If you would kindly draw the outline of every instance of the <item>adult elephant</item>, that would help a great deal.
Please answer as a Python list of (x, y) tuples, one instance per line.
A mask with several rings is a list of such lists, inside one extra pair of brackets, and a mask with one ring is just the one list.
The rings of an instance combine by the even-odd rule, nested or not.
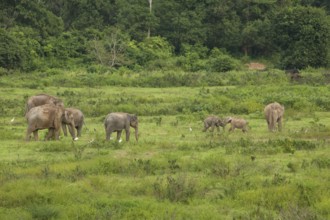
[(64, 105), (62, 101), (58, 98), (57, 97), (45, 94), (41, 94), (33, 96), (32, 96), (27, 100), (26, 107), (26, 112), (24, 113), (28, 113), (30, 109), (34, 108), (32, 107), (40, 106), (46, 104), (51, 104), (63, 107), (64, 109)]
[[(69, 114), (73, 115), (74, 123), (75, 127), (77, 131), (77, 137), (81, 137), (81, 134), (82, 128), (84, 124), (84, 115), (81, 110), (74, 108), (65, 108), (65, 115)], [(72, 137), (72, 134), (76, 131), (72, 130), (71, 129), (71, 120), (66, 120), (69, 118), (65, 117), (62, 117), (62, 129), (65, 136), (67, 136), (67, 125), (70, 133)]]
[(271, 131), (276, 131), (278, 125), (278, 130), (281, 131), (282, 129), (282, 123), (284, 112), (285, 111), (284, 106), (283, 106), (276, 102), (268, 104), (264, 109), (264, 112), (265, 116), (268, 126), (268, 130)]
[(121, 136), (122, 130), (125, 130), (126, 134), (126, 141), (129, 141), (130, 135), (130, 127), (133, 127), (135, 130), (135, 137), (137, 142), (138, 140), (138, 118), (136, 115), (132, 114), (119, 112), (114, 112), (116, 113), (111, 113), (106, 116), (104, 123), (106, 135), (106, 140), (110, 140), (111, 134), (113, 132), (117, 132), (117, 140), (119, 141)]
[[(59, 135), (61, 127), (62, 117), (65, 117), (67, 121), (71, 121), (70, 125), (72, 130), (74, 130), (74, 121), (73, 116), (70, 112), (65, 113), (64, 108), (60, 105), (61, 106), (50, 104), (43, 105), (31, 108), (29, 112), (26, 115), (28, 125), (26, 135), (27, 142), (30, 138), (32, 132), (36, 141), (38, 140), (38, 130), (48, 129), (48, 134), (45, 139), (48, 140), (53, 137), (57, 140), (59, 140)], [(76, 141), (76, 137), (73, 132), (72, 137)]]

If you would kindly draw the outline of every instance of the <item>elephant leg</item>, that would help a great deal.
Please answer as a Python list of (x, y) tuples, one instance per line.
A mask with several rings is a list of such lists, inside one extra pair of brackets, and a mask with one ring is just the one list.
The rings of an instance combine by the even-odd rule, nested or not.
[(62, 123), (62, 129), (65, 137), (66, 135), (67, 137), (67, 128), (66, 124)]
[(50, 128), (48, 129), (48, 133), (46, 137), (45, 136), (45, 140), (49, 140), (54, 137), (54, 129)]
[(271, 131), (272, 131), (272, 125), (271, 121), (267, 120), (268, 130)]
[(81, 137), (81, 134), (82, 126), (78, 126), (77, 129), (77, 136), (80, 137)]
[(38, 136), (38, 130), (34, 130), (36, 131), (33, 131), (33, 133), (35, 141), (38, 141), (39, 137)]
[(282, 118), (279, 118), (278, 121), (278, 130), (281, 131), (282, 129)]
[(27, 129), (26, 137), (26, 141), (29, 141), (31, 137), (30, 136), (32, 132), (30, 129)]
[(219, 134), (220, 130), (220, 127), (218, 125), (217, 127), (217, 131)]
[(107, 129), (106, 127), (106, 140), (109, 141), (111, 137), (111, 135), (113, 131), (111, 129)]
[(128, 129), (124, 130), (126, 131), (126, 141), (129, 141), (130, 137), (130, 130)]
[(117, 132), (117, 141), (119, 141), (121, 137), (122, 131), (122, 130), (118, 131)]
[(206, 132), (209, 127), (210, 126), (206, 123), (204, 123), (204, 129), (201, 131)]
[(74, 129), (73, 125), (68, 125), (68, 129), (70, 134), (73, 139), (75, 139), (76, 138), (75, 133), (75, 127)]
[(211, 128), (211, 132), (215, 131), (214, 130), (214, 126), (215, 126), (212, 122)]
[(55, 139), (55, 140), (59, 140), (60, 131), (60, 127), (59, 129), (54, 129)]

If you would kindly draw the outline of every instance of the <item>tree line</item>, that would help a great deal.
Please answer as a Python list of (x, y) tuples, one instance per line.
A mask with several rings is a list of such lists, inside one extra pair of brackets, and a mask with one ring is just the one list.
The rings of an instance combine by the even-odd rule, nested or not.
[(20, 70), (27, 72), (49, 68), (89, 66), (91, 71), (97, 71), (101, 68), (117, 69), (122, 67), (134, 70), (162, 68), (180, 68), (187, 71), (197, 71), (202, 70), (220, 72), (239, 68), (241, 60), (262, 58), (283, 69), (313, 67), (328, 67), (330, 63), (330, 2), (325, 0), (165, 0), (61, 0), (1, 0), (0, 5), (0, 74), (12, 70)]

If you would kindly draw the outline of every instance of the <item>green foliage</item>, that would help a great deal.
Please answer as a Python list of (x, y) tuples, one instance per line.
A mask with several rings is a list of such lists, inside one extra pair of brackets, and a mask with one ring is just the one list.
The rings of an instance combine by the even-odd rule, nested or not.
[(185, 175), (181, 175), (176, 177), (170, 176), (168, 176), (165, 181), (163, 178), (158, 178), (154, 184), (153, 183), (154, 193), (156, 199), (161, 200), (165, 200), (167, 199), (172, 202), (179, 202), (188, 203), (189, 199), (194, 196), (196, 187), (194, 182), (192, 179), (188, 179)]
[(116, 28), (106, 28), (103, 32), (98, 34), (100, 36), (96, 36), (88, 42), (88, 49), (91, 59), (95, 60), (98, 63), (104, 66), (115, 67), (119, 67), (124, 65), (129, 66), (131, 63), (129, 56), (126, 54), (129, 46), (128, 45), (129, 43), (127, 34), (122, 32)]
[(64, 28), (62, 19), (56, 16), (52, 13), (44, 8), (40, 3), (35, 0), (29, 1), (22, 1), (16, 6), (17, 14), (17, 22), (24, 26), (32, 27), (37, 29), (43, 36), (53, 35), (57, 35), (62, 32)]
[(272, 27), (276, 37), (273, 40), (274, 44), (278, 46), (282, 54), (281, 65), (279, 66), (286, 68), (304, 68), (309, 66), (316, 67), (326, 66), (328, 63), (328, 54), (330, 34), (329, 21), (325, 12), (321, 9), (309, 7), (296, 6), (298, 7), (292, 7), (284, 8), (275, 13), (272, 19)]
[(22, 67), (26, 54), (25, 56), (24, 52), (20, 46), (18, 41), (14, 36), (3, 29), (1, 27), (0, 32), (0, 63), (1, 67), (11, 69), (15, 67)]
[(56, 208), (50, 205), (43, 205), (40, 204), (36, 205), (30, 205), (32, 206), (28, 208), (28, 210), (31, 214), (34, 220), (35, 219), (39, 219), (41, 220), (58, 218), (59, 216), (59, 210)]
[[(135, 71), (140, 70), (178, 69), (195, 72), (202, 71), (223, 72), (242, 68), (238, 59), (247, 60), (251, 58), (260, 58), (272, 61), (277, 67), (286, 68), (327, 67), (329, 58), (329, 40), (330, 36), (329, 23), (329, 4), (323, 0), (313, 1), (240, 1), (233, 4), (229, 1), (223, 2), (215, 0), (204, 2), (195, 0), (179, 2), (172, 0), (166, 2), (138, 1), (125, 1), (121, 0), (111, 2), (103, 0), (92, 1), (78, 0), (70, 2), (59, 0), (58, 2), (33, 0), (29, 1), (4, 1), (0, 3), (0, 28), (9, 33), (1, 33), (0, 56), (0, 67), (10, 69), (23, 69), (27, 71), (43, 71), (48, 68), (72, 68), (76, 66), (86, 66), (90, 72), (98, 72), (97, 68), (90, 67), (97, 64), (107, 68), (114, 68), (124, 67)], [(214, 52), (217, 48), (221, 48), (225, 53)], [(17, 34), (11, 34), (12, 30), (16, 30)]]
[(149, 37), (151, 38), (147, 38), (141, 42), (138, 43), (134, 41), (129, 42), (127, 50), (128, 56), (130, 59), (135, 61), (134, 63), (139, 65), (142, 66), (147, 66), (154, 65), (154, 63), (160, 60), (166, 60), (172, 57), (172, 51), (173, 51), (172, 47), (164, 38), (158, 37)]
[(208, 60), (208, 65), (211, 71), (218, 72), (224, 72), (234, 70), (238, 70), (240, 67), (240, 62), (229, 55), (223, 52), (217, 48), (212, 49), (212, 50)]

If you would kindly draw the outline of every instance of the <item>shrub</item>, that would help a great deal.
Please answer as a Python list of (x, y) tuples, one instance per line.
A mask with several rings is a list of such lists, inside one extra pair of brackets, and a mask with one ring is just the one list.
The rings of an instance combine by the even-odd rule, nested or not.
[(230, 55), (226, 54), (217, 48), (213, 48), (215, 49), (212, 49), (210, 56), (207, 63), (207, 66), (209, 66), (210, 71), (217, 72), (225, 72), (233, 70), (237, 70), (240, 69), (240, 62), (232, 57)]
[(188, 180), (186, 176), (182, 175), (181, 175), (176, 178), (169, 176), (166, 179), (164, 184), (164, 178), (158, 178), (154, 184), (153, 183), (154, 193), (155, 197), (159, 200), (163, 200), (167, 199), (172, 202), (180, 202), (187, 203), (190, 198), (194, 195), (196, 191), (196, 187), (194, 181), (190, 180)]
[(43, 220), (50, 219), (54, 219), (58, 218), (60, 214), (59, 210), (55, 207), (51, 205), (43, 204), (39, 204), (37, 205), (33, 205), (28, 208), (28, 209), (32, 215), (33, 219), (38, 219)]

